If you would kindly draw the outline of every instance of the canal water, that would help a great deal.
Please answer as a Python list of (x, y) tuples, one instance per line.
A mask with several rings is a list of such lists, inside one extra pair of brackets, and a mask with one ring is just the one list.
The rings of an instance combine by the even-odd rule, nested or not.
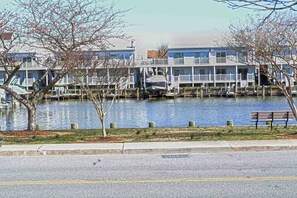
[[(288, 110), (289, 107), (284, 97), (268, 97), (264, 100), (254, 97), (248, 98), (179, 98), (171, 100), (140, 100), (122, 99), (115, 102), (111, 110), (106, 116), (106, 126), (109, 127), (109, 122), (114, 122), (118, 128), (143, 128), (148, 127), (148, 122), (155, 122), (156, 127), (187, 127), (189, 121), (195, 121), (197, 126), (225, 126), (227, 120), (233, 120), (235, 125), (254, 125), (250, 120), (250, 115), (251, 111), (262, 110)], [(37, 111), (37, 122), (42, 129), (69, 129), (72, 123), (77, 123), (80, 128), (102, 128), (95, 110), (91, 102), (86, 101), (55, 101), (45, 102), (39, 105)], [(8, 111), (1, 110), (0, 115), (1, 130), (21, 130), (26, 129), (27, 123), (27, 110), (23, 107), (17, 107), (13, 113), (10, 108)], [(296, 123), (294, 121), (289, 123)]]

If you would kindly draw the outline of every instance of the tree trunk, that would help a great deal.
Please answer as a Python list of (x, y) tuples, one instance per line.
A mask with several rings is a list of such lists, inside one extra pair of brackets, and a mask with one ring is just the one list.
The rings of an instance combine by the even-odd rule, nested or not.
[(28, 123), (27, 130), (31, 131), (34, 130), (35, 130), (36, 126), (36, 107), (30, 107), (32, 108), (27, 108), (28, 112)]
[(295, 104), (292, 96), (289, 96), (285, 95), (288, 103), (291, 109), (296, 121), (297, 121), (297, 114), (296, 105)]
[(102, 126), (102, 137), (107, 137), (106, 128), (105, 123), (105, 119), (106, 118), (102, 117), (100, 119)]

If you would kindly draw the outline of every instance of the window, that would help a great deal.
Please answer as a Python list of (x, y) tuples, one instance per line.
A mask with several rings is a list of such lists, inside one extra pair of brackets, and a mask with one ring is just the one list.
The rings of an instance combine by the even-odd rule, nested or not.
[(174, 76), (184, 75), (184, 71), (182, 70), (174, 70), (173, 73), (174, 71)]
[(23, 62), (32, 62), (32, 58), (30, 57), (23, 57)]
[(174, 64), (184, 64), (184, 53), (175, 53), (173, 54), (174, 60)]
[(216, 74), (226, 74), (226, 69), (216, 69)]
[(173, 56), (175, 58), (184, 58), (184, 54), (182, 53), (174, 53)]
[(241, 62), (247, 62), (247, 52), (246, 51), (244, 52), (238, 52), (238, 61)]
[(238, 74), (241, 74), (241, 79), (243, 80), (247, 80), (247, 76), (248, 70), (247, 68), (242, 68), (238, 69)]
[(196, 52), (194, 53), (195, 63), (201, 64), (205, 63), (209, 63), (209, 52)]
[(28, 78), (33, 78), (33, 73), (32, 72), (28, 72)]
[(205, 69), (200, 69), (200, 75), (205, 75)]
[(226, 52), (216, 52), (216, 62), (219, 63), (226, 63)]

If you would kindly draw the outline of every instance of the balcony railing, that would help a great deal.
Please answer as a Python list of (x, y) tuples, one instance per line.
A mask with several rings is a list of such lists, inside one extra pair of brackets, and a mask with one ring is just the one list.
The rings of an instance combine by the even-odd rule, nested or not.
[(40, 65), (35, 62), (21, 62), (23, 63), (19, 62), (20, 65), (21, 63), (21, 68), (40, 68), (43, 66), (41, 65)]
[(174, 64), (177, 65), (183, 65), (184, 63), (184, 58), (174, 58)]
[(194, 75), (194, 80), (195, 82), (206, 81), (208, 82), (213, 81), (213, 75), (207, 74), (201, 74), (203, 75), (197, 74), (199, 75)]
[(247, 76), (247, 80), (250, 81), (254, 81), (255, 80), (255, 76), (254, 73), (249, 74), (248, 72)]
[(200, 64), (209, 64), (209, 58), (207, 57), (198, 57), (200, 58), (195, 58), (194, 61), (194, 63), (199, 65)]
[[(174, 76), (174, 81), (181, 83), (205, 83), (224, 82), (235, 82), (236, 80), (236, 74), (215, 74), (217, 75), (209, 74), (197, 74), (195, 75), (184, 75)], [(254, 82), (255, 78), (253, 73), (249, 74), (247, 74), (247, 78), (245, 81), (250, 82)], [(237, 78), (238, 82), (243, 81), (244, 81), (241, 77), (243, 77), (239, 74), (238, 73)]]
[(94, 76), (90, 77), (79, 77), (76, 82), (75, 79), (72, 77), (65, 77), (58, 81), (57, 85), (63, 85), (76, 84), (80, 84), (80, 82), (84, 84), (86, 84), (88, 81), (88, 85), (98, 85), (117, 84), (121, 84), (119, 85), (126, 84), (135, 84), (134, 77), (135, 76), (130, 76), (129, 78), (125, 77), (99, 77)]
[(240, 62), (235, 61), (237, 60), (236, 57), (200, 57), (196, 58), (192, 57), (186, 57), (184, 58), (179, 58), (159, 59), (153, 59), (141, 60), (138, 65), (143, 66), (172, 66), (170, 65), (179, 66), (188, 66), (209, 65), (224, 64), (233, 65), (242, 63)]
[(225, 57), (216, 57), (216, 63), (226, 63), (227, 62), (227, 58)]
[(234, 74), (216, 74), (216, 81), (224, 81), (222, 82), (229, 81), (227, 82), (231, 81), (235, 81), (236, 77), (236, 75)]
[(142, 65), (154, 65), (152, 66), (157, 65), (168, 65), (168, 59), (147, 59), (149, 60), (144, 60), (139, 63)]

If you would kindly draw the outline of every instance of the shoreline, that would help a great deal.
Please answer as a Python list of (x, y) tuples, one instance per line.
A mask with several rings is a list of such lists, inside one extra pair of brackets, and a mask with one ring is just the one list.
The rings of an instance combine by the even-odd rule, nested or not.
[[(132, 88), (119, 91), (116, 95), (116, 99), (124, 99), (122, 98), (137, 99), (160, 98), (171, 99), (185, 97), (194, 97), (198, 98), (217, 97), (224, 97), (228, 98), (233, 97), (259, 97), (280, 96), (284, 96), (279, 90), (276, 86), (263, 86), (243, 87), (237, 88), (237, 92), (227, 92), (228, 88), (225, 86), (223, 87), (181, 87), (177, 90), (174, 90), (168, 93), (164, 91), (160, 92), (153, 92), (151, 93), (139, 88)], [(83, 99), (87, 99), (86, 94), (82, 90), (78, 89), (68, 89), (67, 93), (59, 94), (51, 95), (53, 94), (47, 94), (44, 99), (47, 100), (68, 100), (75, 99), (73, 100)], [(107, 97), (107, 99), (111, 99), (114, 97), (114, 93)], [(293, 96), (296, 95), (294, 91)]]

